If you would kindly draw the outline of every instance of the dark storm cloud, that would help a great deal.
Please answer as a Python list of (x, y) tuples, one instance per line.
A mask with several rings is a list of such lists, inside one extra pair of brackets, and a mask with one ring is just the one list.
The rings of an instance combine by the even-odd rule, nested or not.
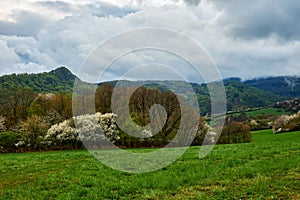
[(34, 36), (38, 33), (41, 28), (45, 27), (50, 20), (49, 19), (45, 17), (40, 15), (39, 13), (27, 11), (17, 11), (10, 17), (12, 17), (14, 21), (13, 22), (9, 21), (5, 21), (1, 20), (0, 23), (0, 35), (9, 35), (28, 36)]
[(285, 40), (300, 40), (300, 11), (300, 4), (298, 0), (287, 0), (283, 1), (277, 0), (270, 1), (270, 0), (242, 1), (238, 0), (234, 0), (230, 1), (213, 1), (218, 8), (224, 12), (220, 20), (220, 24), (227, 27), (226, 33), (235, 38), (250, 39), (264, 38), (268, 37), (273, 34), (274, 34)]
[(185, 3), (192, 6), (197, 6), (200, 2), (202, 0), (184, 0)]

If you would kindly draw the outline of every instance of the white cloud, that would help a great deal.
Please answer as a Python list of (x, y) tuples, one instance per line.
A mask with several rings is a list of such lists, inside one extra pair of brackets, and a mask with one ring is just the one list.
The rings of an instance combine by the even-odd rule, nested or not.
[[(81, 1), (66, 0), (58, 1), (39, 1), (35, 0), (27, 1), (14, 1), (2, 0), (0, 5), (6, 9), (0, 14), (0, 47), (1, 51), (0, 74), (12, 72), (17, 72), (49, 70), (62, 65), (69, 67), (73, 72), (77, 71), (90, 51), (103, 41), (119, 33), (137, 28), (154, 26), (176, 30), (187, 35), (203, 46), (221, 70), (222, 74), (227, 77), (232, 76), (238, 76), (244, 78), (272, 75), (300, 75), (299, 61), (300, 45), (299, 41), (300, 29), (298, 23), (300, 8), (298, 3), (292, 0), (284, 1), (232, 1), (225, 3), (223, 1), (211, 0), (194, 1), (174, 0), (152, 1), (148, 0), (108, 1), (89, 0)], [(137, 63), (141, 64), (145, 60), (157, 59), (160, 55), (152, 54), (144, 53), (133, 55), (118, 66), (126, 72), (126, 65)], [(180, 62), (173, 59), (165, 59), (163, 64), (175, 65)], [(108, 77), (113, 78), (115, 73), (111, 73)], [(190, 81), (197, 81), (190, 75)]]
[(0, 63), (1, 67), (0, 69), (4, 72), (9, 72), (8, 69), (12, 66), (17, 62), (18, 62), (18, 56), (7, 46), (7, 42), (0, 39)]
[(6, 21), (4, 20), (0, 21), (0, 25), (1, 29), (0, 30), (0, 34), (5, 35), (9, 35), (30, 36), (34, 36), (43, 28), (52, 21), (49, 17), (45, 16), (42, 15), (37, 12), (33, 12), (24, 10), (16, 10), (13, 15), (11, 13), (12, 18), (10, 18), (14, 21)]

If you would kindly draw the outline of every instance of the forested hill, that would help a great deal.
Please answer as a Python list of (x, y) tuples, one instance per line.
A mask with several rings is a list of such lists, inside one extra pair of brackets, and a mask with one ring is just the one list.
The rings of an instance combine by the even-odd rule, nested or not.
[(250, 80), (243, 82), (247, 85), (249, 85), (257, 88), (262, 90), (270, 92), (274, 94), (290, 98), (300, 97), (300, 77), (292, 76), (282, 76), (280, 77), (274, 77), (262, 78)]
[[(243, 83), (240, 79), (236, 78), (232, 78), (226, 79), (224, 81), (225, 90), (227, 98), (227, 110), (238, 110), (242, 108), (248, 108), (263, 107), (268, 106), (277, 102), (282, 101), (287, 99), (287, 97), (276, 95), (270, 92), (265, 91)], [(204, 115), (210, 112), (210, 95), (206, 84), (190, 83), (195, 92), (197, 96), (201, 112)], [(143, 83), (147, 88), (158, 89), (161, 91), (169, 90), (163, 85), (170, 85), (176, 91), (182, 94), (184, 93), (186, 98), (192, 97), (185, 90), (185, 85), (187, 84), (182, 81), (172, 81), (171, 83), (167, 81), (157, 81), (154, 83), (149, 83), (145, 82)], [(119, 81), (117, 86), (128, 87), (131, 85), (130, 81)], [(116, 85), (117, 81), (114, 81), (107, 83), (113, 87)], [(99, 84), (100, 88), (103, 84)]]
[[(276, 103), (276, 102), (296, 97), (300, 97), (300, 79), (293, 77), (274, 77), (276, 78), (254, 79), (243, 82), (238, 78), (230, 78), (224, 80), (225, 90), (226, 88), (228, 111), (242, 107), (261, 107)], [(76, 77), (66, 67), (61, 67), (51, 71), (37, 74), (17, 74), (5, 75), (0, 77), (0, 88), (10, 89), (17, 88), (28, 88), (38, 93), (56, 93), (61, 91), (69, 93), (73, 92), (73, 84)], [(209, 111), (210, 97), (206, 84), (201, 84), (191, 83), (191, 84), (197, 95), (200, 105), (202, 113), (205, 113)], [(163, 84), (147, 84), (148, 88), (164, 90)], [(184, 83), (176, 80), (176, 84), (179, 90)], [(108, 85), (115, 86), (116, 81), (111, 81)], [(123, 86), (128, 85), (128, 81), (123, 81)], [(99, 84), (100, 88), (103, 84)]]
[(33, 90), (38, 93), (55, 93), (61, 91), (67, 92), (71, 92), (73, 88), (73, 84), (76, 76), (71, 73), (66, 67), (61, 67), (54, 70), (47, 72), (36, 74), (17, 74), (5, 75), (0, 77), (0, 87), (8, 89), (19, 88), (29, 88)]
[[(247, 85), (240, 81), (235, 79), (228, 79), (224, 80), (224, 84), (227, 98), (227, 110), (238, 110), (241, 108), (245, 108), (264, 107), (285, 99), (287, 98), (279, 95), (276, 95), (270, 92), (264, 91), (260, 89)], [(200, 86), (196, 84), (193, 84), (194, 89), (196, 92), (200, 102), (208, 102), (207, 96), (209, 96), (207, 88), (205, 85)]]

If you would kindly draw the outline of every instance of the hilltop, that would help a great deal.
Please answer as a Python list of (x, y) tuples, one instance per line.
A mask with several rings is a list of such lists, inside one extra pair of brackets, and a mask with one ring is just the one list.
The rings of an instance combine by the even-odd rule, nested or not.
[(22, 74), (17, 74), (5, 75), (0, 77), (0, 87), (7, 88), (29, 88), (39, 93), (55, 93), (61, 91), (67, 92), (71, 92), (73, 88), (73, 84), (76, 78), (76, 76), (69, 71), (66, 67), (60, 67), (56, 69), (49, 72), (40, 73), (36, 74), (30, 74), (26, 73)]

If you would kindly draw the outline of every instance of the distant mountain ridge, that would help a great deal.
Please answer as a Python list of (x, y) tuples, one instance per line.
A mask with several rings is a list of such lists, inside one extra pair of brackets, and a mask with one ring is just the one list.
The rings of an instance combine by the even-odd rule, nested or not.
[[(251, 80), (243, 81), (239, 78), (230, 78), (224, 79), (224, 83), (227, 97), (227, 101), (228, 111), (242, 107), (263, 107), (283, 100), (300, 97), (300, 77), (270, 77), (268, 78), (253, 79)], [(34, 74), (17, 74), (5, 75), (0, 77), (0, 87), (9, 88), (14, 88), (18, 87), (23, 88), (30, 88), (36, 92), (41, 93), (56, 93), (61, 91), (71, 93), (73, 90), (73, 83), (78, 78), (65, 67), (60, 67), (49, 72)], [(200, 107), (202, 113), (207, 113), (210, 109), (210, 96), (206, 84), (190, 83), (198, 98)], [(146, 84), (148, 88), (164, 90), (163, 84)], [(182, 81), (176, 81), (176, 84), (179, 90), (183, 83)], [(120, 84), (126, 87), (130, 81), (124, 81)], [(117, 81), (110, 81), (109, 84), (115, 86)], [(98, 85), (100, 86), (104, 83), (100, 83)]]
[(273, 93), (273, 94), (282, 96), (290, 98), (300, 97), (300, 77), (294, 76), (278, 76), (280, 77), (275, 77), (261, 78), (249, 80), (244, 82), (247, 86), (248, 85), (255, 87), (264, 91), (267, 91)]

